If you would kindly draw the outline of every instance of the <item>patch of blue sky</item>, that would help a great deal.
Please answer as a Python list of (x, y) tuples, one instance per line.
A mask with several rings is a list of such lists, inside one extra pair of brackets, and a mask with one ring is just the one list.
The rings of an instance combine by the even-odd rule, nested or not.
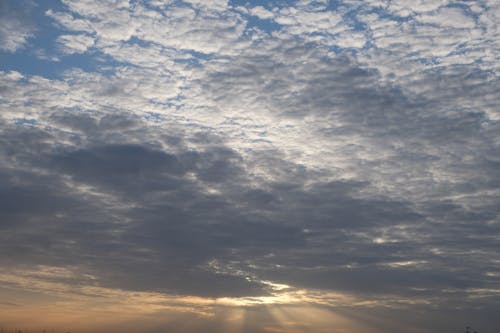
[(247, 29), (251, 29), (255, 27), (260, 29), (261, 30), (266, 32), (271, 33), (274, 31), (280, 30), (282, 26), (274, 21), (273, 20), (265, 19), (261, 19), (255, 16), (251, 15), (249, 15), (247, 19)]
[(150, 103), (156, 105), (160, 105), (170, 109), (174, 109), (178, 110), (183, 106), (182, 101), (186, 98), (180, 94), (175, 97), (164, 101), (153, 100), (149, 100)]
[[(257, 28), (263, 31), (270, 33), (279, 30), (282, 26), (274, 21), (270, 19), (262, 19), (258, 17), (253, 15), (249, 15), (242, 13), (245, 17), (247, 21), (247, 32), (250, 32), (252, 28)], [(231, 0), (230, 5), (234, 8), (240, 7), (244, 7), (250, 9), (254, 7), (261, 6), (270, 11), (274, 8), (279, 7), (277, 8), (284, 7), (285, 2), (279, 1), (266, 1), (256, 0), (252, 1), (238, 0)], [(290, 6), (297, 1), (290, 1), (286, 2), (286, 6)]]
[(325, 10), (328, 11), (334, 11), (338, 9), (341, 4), (341, 1), (339, 0), (331, 0), (327, 2)]
[(37, 124), (37, 120), (36, 119), (22, 118), (15, 118), (14, 121), (15, 125), (20, 126), (34, 126)]
[(155, 123), (160, 123), (164, 121), (164, 118), (162, 114), (155, 112), (146, 112), (142, 117), (142, 119)]
[[(214, 58), (216, 56), (213, 54), (211, 54), (200, 52), (193, 50), (187, 50), (184, 52), (193, 56), (193, 58), (191, 58), (185, 59), (189, 61), (187, 62), (194, 61), (195, 61), (196, 64), (198, 64), (198, 60), (209, 60)], [(176, 59), (176, 61), (179, 61), (183, 59), (181, 59)]]
[(392, 13), (388, 11), (383, 8), (377, 7), (379, 8), (374, 8), (369, 12), (367, 13), (373, 13), (378, 15), (379, 19), (382, 19), (394, 21), (399, 23), (410, 22), (408, 21), (413, 21), (414, 19), (412, 15), (404, 16), (399, 16)]
[(95, 58), (86, 54), (74, 54), (61, 57), (57, 62), (50, 59), (42, 58), (30, 51), (14, 53), (0, 53), (1, 69), (5, 71), (17, 71), (25, 75), (36, 75), (45, 77), (51, 79), (57, 79), (61, 78), (66, 70), (78, 68), (88, 72), (98, 71), (104, 74), (107, 71), (102, 71), (101, 67), (105, 68), (106, 55)]
[(367, 27), (365, 23), (361, 22), (358, 18), (359, 10), (355, 8), (351, 10), (348, 10), (343, 16), (343, 20), (349, 24), (353, 29), (355, 31), (363, 31), (367, 30)]

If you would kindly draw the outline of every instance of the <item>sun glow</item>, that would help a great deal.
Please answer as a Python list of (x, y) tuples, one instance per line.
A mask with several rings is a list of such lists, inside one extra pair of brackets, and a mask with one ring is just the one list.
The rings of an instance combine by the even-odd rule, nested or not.
[[(176, 295), (160, 292), (135, 291), (99, 286), (94, 276), (80, 271), (73, 267), (61, 267), (41, 266), (27, 271), (19, 269), (0, 274), (0, 283), (6, 296), (2, 306), (1, 325), (15, 325), (20, 322), (27, 323), (25, 329), (33, 330), (52, 327), (66, 328), (71, 331), (92, 332), (100, 332), (104, 329), (111, 332), (155, 331), (155, 327), (170, 328), (175, 331), (198, 332), (208, 327), (217, 327), (216, 331), (224, 333), (257, 332), (367, 332), (362, 323), (371, 319), (358, 318), (362, 310), (378, 306), (391, 307), (402, 307), (409, 300), (391, 299), (373, 299), (361, 298), (346, 293), (302, 288), (267, 280), (257, 280), (268, 293), (262, 296), (224, 297), (213, 298), (185, 295)], [(412, 302), (427, 302), (415, 298)], [(377, 332), (372, 326), (368, 331)]]
[[(317, 325), (324, 318), (339, 320), (329, 310), (318, 310), (318, 306), (354, 302), (349, 297), (336, 294), (296, 288), (292, 286), (265, 280), (260, 282), (268, 291), (268, 295), (252, 297), (227, 297), (213, 298), (170, 294), (159, 292), (132, 291), (114, 288), (108, 288), (97, 285), (93, 275), (80, 273), (76, 268), (41, 266), (31, 270), (16, 270), (10, 273), (0, 273), (0, 283), (11, 291), (12, 298), (7, 295), (5, 302), (17, 306), (2, 307), (2, 324), (7, 326), (22, 322), (27, 323), (25, 329), (34, 329), (56, 327), (85, 332), (96, 332), (106, 328), (111, 331), (124, 330), (139, 326), (143, 329), (169, 325), (178, 329), (182, 325), (187, 332), (194, 331), (211, 323), (220, 328), (220, 332), (234, 333), (252, 331), (253, 322), (264, 322), (263, 332), (301, 332)], [(305, 320), (301, 325), (297, 321), (297, 317)], [(79, 283), (73, 283), (79, 277)], [(20, 297), (20, 290), (24, 296)]]

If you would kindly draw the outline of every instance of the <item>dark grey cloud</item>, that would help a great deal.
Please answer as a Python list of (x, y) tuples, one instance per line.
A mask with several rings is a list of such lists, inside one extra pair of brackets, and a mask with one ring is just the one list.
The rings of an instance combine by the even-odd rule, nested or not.
[[(57, 138), (54, 132), (4, 125), (4, 155), (2, 203), (5, 225), (17, 236), (2, 243), (11, 254), (21, 250), (17, 244), (30, 244), (31, 261), (46, 262), (39, 257), (51, 258), (48, 263), (77, 263), (83, 259), (89, 269), (98, 272), (104, 284), (135, 289), (163, 290), (204, 295), (249, 295), (265, 292), (263, 286), (235, 274), (210, 271), (206, 265), (210, 260), (233, 261), (241, 270), (260, 277), (305, 287), (368, 293), (391, 293), (406, 297), (412, 297), (411, 288), (431, 289), (435, 293), (447, 288), (496, 288), (496, 280), (485, 282), (481, 268), (495, 270), (490, 260), (467, 252), (470, 247), (494, 255), (497, 244), (486, 237), (497, 231), (498, 210), (494, 204), (481, 204), (473, 210), (451, 199), (438, 199), (446, 190), (454, 194), (473, 194), (480, 190), (495, 189), (496, 169), (493, 155), (456, 166), (458, 172), (470, 172), (471, 168), (481, 169), (482, 182), (440, 183), (436, 190), (428, 192), (434, 200), (395, 199), (383, 194), (369, 195), (373, 179), (318, 182), (316, 173), (282, 159), (275, 153), (252, 156), (255, 161), (265, 160), (269, 171), (288, 170), (281, 180), (255, 184), (247, 172), (250, 162), (219, 141), (203, 150), (186, 150), (187, 140), (199, 141), (200, 133), (190, 138), (168, 137), (148, 145), (137, 143), (152, 134), (137, 117), (103, 116), (66, 113), (52, 115), (52, 119), (80, 133), (77, 146), (54, 148), (49, 142)], [(461, 146), (451, 139), (484, 141), (495, 134), (488, 128), (483, 128), (484, 115), (469, 112), (450, 116), (421, 116), (433, 102), (414, 102), (401, 91), (377, 86), (377, 73), (361, 69), (347, 57), (318, 64), (323, 67), (302, 78), (306, 83), (293, 102), (272, 101), (285, 113), (276, 113), (276, 117), (305, 117), (309, 114), (325, 119), (317, 133), (331, 139), (360, 132), (376, 146), (397, 139), (406, 144), (392, 151), (393, 157), (358, 162), (352, 166), (364, 175), (385, 165), (403, 169), (392, 173), (407, 172), (410, 163), (425, 168), (434, 163), (440, 164), (446, 156), (424, 149), (429, 145), (444, 145), (456, 156)], [(242, 87), (243, 83), (227, 82), (220, 76), (211, 81), (210, 91), (228, 91), (231, 86)], [(261, 95), (272, 94), (293, 84), (284, 78), (272, 89), (262, 88)], [(242, 80), (258, 88), (259, 70), (254, 70), (252, 76), (244, 75)], [(461, 256), (474, 262), (457, 271)], [(342, 128), (333, 128), (335, 118), (344, 122)], [(385, 234), (388, 241), (378, 244), (374, 241)], [(241, 75), (231, 70), (232, 80), (240, 80)], [(440, 248), (441, 254), (430, 253), (433, 247)], [(432, 186), (431, 180), (424, 178), (421, 182)], [(280, 81), (280, 76), (273, 73), (274, 81)], [(487, 150), (493, 152), (493, 146), (483, 146)], [(262, 68), (264, 77), (270, 71)], [(15, 179), (24, 179), (16, 186)]]
[[(366, 68), (347, 55), (329, 59), (307, 47), (291, 47), (289, 42), (286, 47), (273, 49), (273, 53), (255, 51), (256, 55), (238, 58), (228, 66), (216, 67), (204, 83), (211, 97), (233, 106), (235, 96), (245, 103), (256, 107), (253, 112), (270, 115), (276, 119), (290, 118), (315, 119), (317, 135), (333, 141), (346, 139), (359, 144), (352, 147), (352, 167), (365, 182), (338, 181), (305, 187), (289, 187), (283, 192), (276, 187), (269, 191), (281, 199), (284, 204), (280, 205), (269, 199), (276, 211), (285, 212), (284, 221), (297, 221), (305, 230), (306, 248), (295, 247), (292, 251), (276, 251), (271, 259), (258, 258), (251, 262), (264, 268), (261, 274), (271, 280), (298, 285), (355, 292), (399, 295), (403, 298), (417, 297), (421, 290), (427, 290), (426, 298), (443, 294), (446, 289), (466, 290), (473, 289), (497, 290), (499, 281), (485, 277), (496, 274), (495, 264), (498, 260), (496, 238), (487, 236), (498, 234), (498, 211), (497, 207), (498, 171), (496, 164), (498, 144), (494, 130), (498, 125), (486, 111), (492, 103), (497, 103), (498, 80), (487, 71), (472, 66), (455, 66), (422, 73), (411, 82), (417, 90), (384, 82), (376, 70)], [(377, 182), (382, 182), (393, 190), (365, 196)], [(452, 299), (446, 306), (458, 301), (458, 297)], [(393, 199), (398, 192), (401, 199)], [(294, 184), (297, 178), (289, 177)]]
[[(23, 160), (25, 171), (20, 172), (13, 168), (4, 170), (3, 202), (7, 225), (16, 237), (4, 240), (3, 246), (15, 253), (15, 244), (30, 244), (16, 260), (22, 262), (28, 250), (40, 263), (75, 263), (82, 259), (93, 269), (108, 277), (110, 283), (131, 288), (162, 289), (203, 294), (239, 294), (254, 293), (259, 289), (244, 278), (207, 271), (206, 263), (215, 258), (225, 258), (243, 263), (254, 256), (262, 256), (277, 250), (307, 249), (316, 242), (307, 238), (303, 230), (309, 228), (318, 234), (415, 220), (420, 217), (400, 202), (355, 199), (352, 195), (367, 184), (352, 182), (338, 182), (317, 185), (304, 191), (303, 180), (290, 174), (290, 183), (273, 184), (269, 189), (250, 189), (248, 176), (242, 171), (242, 160), (237, 153), (224, 147), (212, 148), (206, 151), (174, 153), (134, 144), (119, 144), (53, 150), (35, 140), (28, 140), (34, 133), (24, 134), (20, 130), (9, 134), (7, 148), (22, 141), (25, 146), (23, 151), (10, 149), (10, 159), (14, 164)], [(330, 253), (318, 253), (312, 257), (301, 253), (294, 264), (298, 268), (305, 259), (310, 263), (329, 261)], [(206, 192), (204, 184), (217, 187), (217, 194)], [(207, 280), (220, 281), (220, 290), (213, 284), (202, 283)], [(20, 185), (12, 185), (17, 177), (24, 179)], [(234, 280), (234, 289), (225, 279)], [(44, 254), (49, 262), (40, 259)]]

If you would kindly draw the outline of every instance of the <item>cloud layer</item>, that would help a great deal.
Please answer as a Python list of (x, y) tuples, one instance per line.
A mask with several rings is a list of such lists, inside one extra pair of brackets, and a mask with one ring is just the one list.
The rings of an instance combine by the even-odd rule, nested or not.
[[(0, 264), (7, 269), (0, 280), (14, 290), (30, 287), (30, 291), (58, 297), (75, 288), (96, 288), (116, 303), (134, 291), (139, 305), (153, 297), (155, 311), (172, 302), (187, 312), (213, 313), (211, 299), (230, 307), (272, 304), (319, 306), (350, 318), (353, 322), (370, 323), (370, 317), (393, 318), (373, 325), (374, 329), (402, 327), (417, 332), (436, 331), (452, 332), (472, 321), (481, 323), (484, 331), (498, 329), (499, 321), (491, 312), (500, 303), (499, 209), (500, 149), (498, 51), (500, 6), (494, 1), (306, 1), (281, 2), (203, 1), (63, 1), (50, 7), (25, 2), (24, 12), (9, 1), (1, 5), (0, 39), (6, 62), (0, 73)], [(458, 314), (468, 320), (464, 325), (449, 321)], [(246, 327), (243, 331), (274, 331), (263, 327)], [(20, 296), (10, 295), (6, 300), (14, 304)], [(288, 332), (307, 330), (294, 325)]]

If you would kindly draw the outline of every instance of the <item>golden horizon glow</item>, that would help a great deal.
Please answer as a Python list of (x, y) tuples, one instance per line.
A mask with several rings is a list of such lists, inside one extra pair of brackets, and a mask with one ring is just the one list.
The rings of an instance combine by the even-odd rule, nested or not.
[[(249, 331), (252, 321), (263, 322), (258, 332), (332, 332), (362, 332), (366, 331), (361, 324), (349, 319), (349, 314), (337, 312), (337, 308), (346, 308), (359, 309), (380, 306), (390, 307), (403, 305), (405, 300), (385, 299), (370, 300), (345, 293), (299, 288), (285, 284), (264, 280), (259, 281), (268, 289), (268, 295), (247, 297), (204, 297), (189, 295), (176, 295), (163, 292), (137, 291), (99, 286), (94, 276), (80, 271), (74, 267), (37, 266), (37, 269), (19, 269), (6, 273), (0, 273), (0, 281), (4, 287), (6, 296), (0, 317), (2, 327), (20, 327), (19, 323), (24, 324), (24, 329), (35, 330), (55, 327), (76, 332), (97, 332), (105, 329), (112, 332), (132, 332), (136, 329), (155, 331), (155, 327), (187, 325), (184, 329), (188, 332), (197, 332), (202, 327), (212, 324), (218, 327), (218, 332), (236, 333)], [(332, 325), (339, 328), (335, 331), (331, 330)], [(75, 278), (81, 282), (74, 283)], [(6, 306), (7, 302), (13, 306)]]

